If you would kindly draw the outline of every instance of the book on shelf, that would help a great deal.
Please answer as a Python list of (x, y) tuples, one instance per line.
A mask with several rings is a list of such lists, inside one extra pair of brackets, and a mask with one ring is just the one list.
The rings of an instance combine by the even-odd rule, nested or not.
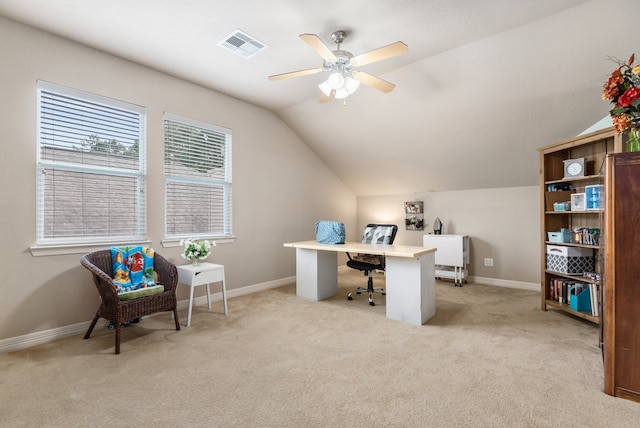
[(560, 303), (565, 304), (570, 304), (572, 292), (575, 293), (574, 289), (577, 287), (580, 291), (588, 284), (572, 280), (560, 278), (555, 278), (551, 280), (550, 289), (550, 300), (556, 300)]
[(599, 284), (594, 283), (589, 284), (591, 302), (592, 316), (599, 317), (600, 315), (600, 305)]
[[(589, 310), (592, 316), (599, 316), (599, 307), (600, 303), (599, 294), (599, 284), (595, 283), (589, 283), (575, 280), (560, 278), (554, 278), (550, 280), (549, 289), (549, 299), (557, 301), (562, 304), (572, 306), (572, 299), (578, 299), (578, 296), (585, 297), (581, 294), (588, 289), (590, 308)], [(579, 301), (575, 301), (573, 306), (577, 306)], [(580, 312), (585, 312), (585, 310), (580, 310)]]
[(593, 245), (598, 245), (600, 236), (600, 228), (594, 228), (580, 227), (573, 230), (573, 242), (578, 244)]
[(553, 184), (549, 184), (547, 187), (547, 191), (551, 192), (570, 191), (575, 190), (573, 186), (569, 183), (555, 183)]
[(587, 278), (594, 281), (599, 281), (600, 279), (600, 274), (595, 272), (584, 272), (583, 275), (583, 277)]

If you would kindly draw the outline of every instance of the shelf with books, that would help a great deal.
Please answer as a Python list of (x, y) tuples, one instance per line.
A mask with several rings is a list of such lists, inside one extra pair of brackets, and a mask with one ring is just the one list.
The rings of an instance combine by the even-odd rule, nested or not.
[(599, 316), (593, 316), (590, 312), (580, 311), (576, 311), (570, 308), (569, 304), (560, 303), (554, 300), (546, 300), (545, 304), (549, 306), (562, 311), (570, 314), (587, 321), (597, 324), (599, 323)]
[[(622, 141), (612, 128), (609, 128), (543, 147), (539, 149), (540, 158), (541, 256), (541, 308), (544, 312), (549, 309), (559, 310), (596, 324), (600, 324), (599, 309), (601, 257), (604, 253), (600, 243), (600, 233), (604, 213), (602, 208), (603, 198), (593, 202), (588, 198), (602, 195), (602, 166), (608, 153), (622, 152)], [(587, 293), (582, 296), (580, 302), (584, 303), (587, 294), (589, 303), (594, 302), (587, 309), (572, 307), (568, 301), (562, 301), (562, 295), (558, 296), (558, 286), (573, 286), (578, 283), (578, 290), (586, 289)], [(571, 172), (567, 170), (567, 164), (579, 162), (584, 166), (581, 176), (571, 176)], [(593, 274), (594, 278), (582, 277), (585, 272)]]
[(546, 293), (545, 304), (553, 307), (562, 309), (574, 315), (592, 322), (598, 323), (598, 318), (600, 314), (600, 278), (599, 274), (592, 272), (586, 273), (582, 275), (570, 275), (547, 270), (549, 277), (548, 290)]

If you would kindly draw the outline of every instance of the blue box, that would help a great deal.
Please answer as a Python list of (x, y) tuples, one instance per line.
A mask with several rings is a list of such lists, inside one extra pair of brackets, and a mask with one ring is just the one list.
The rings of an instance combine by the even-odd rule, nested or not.
[(600, 210), (604, 207), (602, 205), (604, 201), (604, 185), (589, 185), (585, 187), (585, 204), (587, 210)]
[(547, 232), (549, 242), (564, 243), (571, 243), (572, 241), (573, 235), (570, 231), (566, 230), (561, 230), (563, 231), (555, 232)]
[(586, 286), (580, 291), (578, 295), (574, 294), (576, 288), (572, 289), (569, 299), (570, 308), (573, 310), (583, 312), (587, 312), (592, 313), (591, 303), (590, 288), (587, 283)]

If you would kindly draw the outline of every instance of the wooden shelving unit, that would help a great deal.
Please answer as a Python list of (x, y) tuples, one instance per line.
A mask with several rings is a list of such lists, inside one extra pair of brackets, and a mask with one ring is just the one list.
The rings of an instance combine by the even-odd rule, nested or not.
[[(603, 251), (601, 245), (588, 245), (572, 243), (549, 242), (547, 232), (557, 232), (564, 228), (571, 230), (578, 227), (597, 228), (602, 230), (603, 210), (569, 211), (554, 211), (549, 204), (551, 198), (556, 197), (570, 199), (570, 192), (547, 192), (551, 185), (570, 184), (578, 194), (584, 192), (584, 186), (602, 184), (602, 168), (606, 154), (622, 152), (623, 145), (622, 137), (616, 134), (612, 127), (540, 148), (540, 196), (541, 218), (541, 308), (544, 312), (549, 309), (558, 310), (596, 324), (600, 324), (600, 317), (592, 315), (592, 311), (575, 311), (567, 304), (551, 298), (551, 284), (554, 279), (578, 280), (590, 284), (600, 282), (578, 275), (569, 275), (547, 269), (546, 262), (547, 245), (583, 248), (593, 250), (595, 272), (600, 274)], [(586, 176), (564, 179), (564, 159), (586, 158)], [(558, 193), (567, 193), (559, 196)]]
[[(640, 402), (640, 285), (640, 266), (637, 262), (637, 255), (640, 248), (640, 236), (637, 232), (640, 225), (640, 153), (624, 153), (623, 147), (628, 135), (616, 135), (613, 127), (552, 145), (540, 148), (541, 256), (541, 308), (545, 311), (551, 308), (600, 325), (600, 345), (602, 349), (604, 366), (604, 391), (611, 395)], [(573, 211), (561, 212), (549, 210), (546, 198), (553, 199), (546, 191), (549, 185), (569, 182), (578, 192), (589, 184), (603, 184), (604, 194), (603, 209), (595, 211)], [(596, 273), (600, 274), (599, 281), (552, 271), (546, 267), (546, 246), (550, 244), (591, 249), (594, 253)], [(565, 278), (599, 285), (599, 316), (594, 316), (589, 312), (574, 311), (567, 305), (551, 299), (549, 285), (555, 278)], [(591, 228), (599, 227), (601, 231), (599, 246), (568, 243), (556, 243), (547, 241), (547, 233), (564, 228), (572, 229), (584, 225)], [(564, 179), (564, 160), (585, 157), (590, 166), (587, 177)]]

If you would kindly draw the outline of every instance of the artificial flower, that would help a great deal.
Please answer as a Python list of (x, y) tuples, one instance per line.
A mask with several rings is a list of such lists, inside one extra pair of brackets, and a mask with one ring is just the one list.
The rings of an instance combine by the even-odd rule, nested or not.
[(184, 250), (182, 254), (182, 257), (188, 260), (194, 260), (192, 259), (202, 260), (206, 259), (211, 253), (211, 248), (217, 244), (214, 240), (210, 242), (206, 240), (200, 241), (193, 239), (186, 239), (180, 241), (180, 245), (184, 247)]
[(622, 133), (627, 129), (640, 121), (640, 64), (634, 64), (635, 56), (633, 53), (626, 63), (616, 60), (619, 65), (612, 73), (603, 87), (602, 98), (610, 101), (613, 106), (610, 113), (614, 127), (618, 133)]

